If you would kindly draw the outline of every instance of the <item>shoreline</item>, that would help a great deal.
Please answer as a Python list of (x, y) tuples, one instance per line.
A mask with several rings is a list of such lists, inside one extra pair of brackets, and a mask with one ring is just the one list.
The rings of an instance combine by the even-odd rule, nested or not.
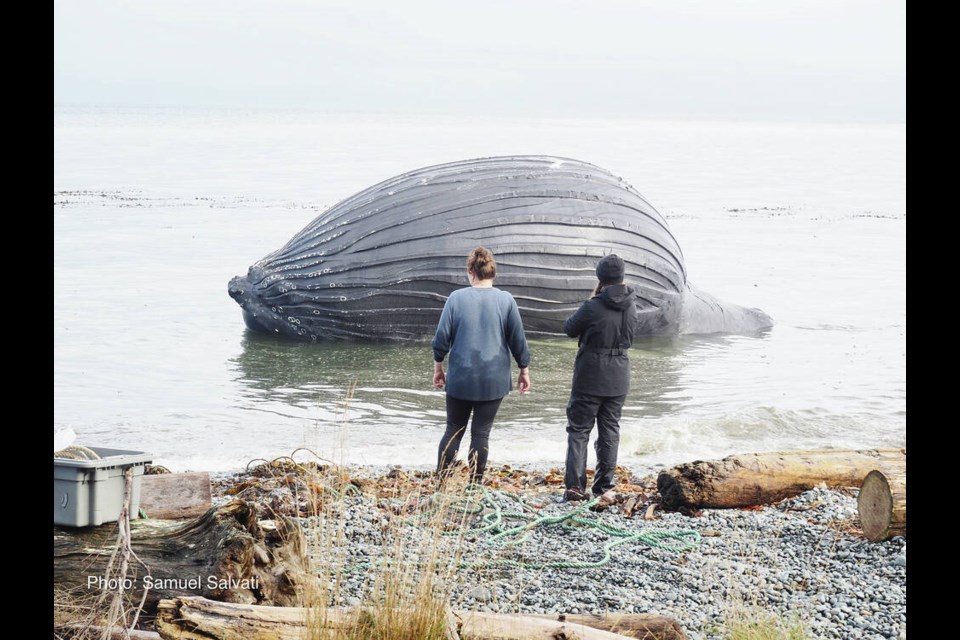
[[(899, 639), (906, 636), (906, 539), (898, 537), (880, 543), (868, 542), (858, 532), (856, 489), (831, 489), (821, 486), (770, 505), (734, 509), (664, 510), (658, 503), (655, 475), (639, 476), (619, 466), (617, 475), (620, 501), (597, 513), (562, 500), (562, 468), (544, 466), (534, 469), (490, 465), (481, 494), (473, 494), (484, 514), (517, 512), (519, 502), (544, 524), (580, 509), (573, 521), (532, 527), (522, 540), (491, 544), (497, 534), (484, 531), (478, 516), (465, 524), (470, 530), (457, 557), (462, 564), (450, 601), (457, 608), (503, 613), (571, 614), (648, 613), (676, 618), (690, 639), (720, 638), (725, 620), (745, 610), (761, 611), (804, 623), (814, 637)], [(348, 567), (373, 566), (390, 556), (387, 534), (396, 523), (407, 550), (416, 554), (431, 538), (423, 526), (404, 526), (430, 505), (437, 487), (432, 469), (377, 465), (315, 468), (335, 486), (318, 493), (331, 510), (347, 544), (337, 548), (337, 571), (346, 571), (339, 584), (339, 604), (355, 606), (361, 602), (370, 578), (365, 572), (347, 572)], [(319, 491), (298, 477), (297, 465), (281, 458), (248, 472), (211, 474), (215, 505), (239, 498), (255, 501), (273, 512), (298, 518), (312, 542), (325, 551), (314, 557), (330, 556), (329, 541), (316, 540), (317, 516), (303, 509)], [(669, 544), (678, 532), (697, 532), (682, 541), (697, 543), (679, 552)], [(605, 527), (629, 538), (625, 544), (603, 532)], [(504, 521), (501, 532), (525, 521)], [(463, 483), (453, 490), (468, 494)]]
[[(247, 466), (224, 470), (209, 471), (202, 469), (188, 469), (172, 471), (161, 465), (149, 465), (174, 473), (205, 472), (209, 474), (212, 481), (226, 482), (249, 474), (253, 468), (260, 464), (294, 459), (298, 462), (317, 462), (321, 464), (340, 468), (350, 475), (370, 480), (382, 479), (392, 472), (400, 472), (427, 476), (435, 474), (436, 466), (435, 462), (424, 464), (412, 464), (408, 463), (380, 464), (341, 463), (318, 457), (302, 459), (296, 452), (292, 455), (281, 455), (271, 459), (263, 458), (253, 458)], [(485, 475), (485, 481), (493, 474), (500, 474), (505, 470), (516, 472), (522, 475), (544, 475), (552, 473), (563, 474), (563, 462), (556, 463), (536, 462), (513, 464), (499, 463), (495, 460), (489, 460)], [(641, 479), (655, 481), (658, 474), (672, 465), (657, 463), (648, 465), (632, 465), (618, 464), (618, 478), (633, 478), (633, 484), (638, 484)], [(594, 471), (592, 458), (586, 474), (592, 478)], [(462, 464), (462, 460), (458, 460), (458, 464)]]

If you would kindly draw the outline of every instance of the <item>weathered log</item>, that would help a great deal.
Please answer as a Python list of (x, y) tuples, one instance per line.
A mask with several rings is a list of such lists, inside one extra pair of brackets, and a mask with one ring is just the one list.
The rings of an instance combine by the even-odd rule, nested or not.
[(651, 614), (608, 614), (598, 616), (561, 614), (557, 615), (545, 615), (537, 614), (532, 616), (585, 625), (640, 640), (686, 640), (686, 635), (678, 621), (669, 617)]
[[(357, 622), (357, 609), (332, 608), (312, 610), (300, 607), (269, 607), (218, 602), (196, 597), (181, 597), (160, 602), (156, 623), (160, 636), (167, 640), (240, 640), (253, 637), (263, 640), (301, 640), (308, 626), (332, 630), (350, 630)], [(582, 640), (623, 640), (627, 638), (644, 638), (648, 640), (685, 639), (683, 632), (675, 621), (657, 623), (665, 635), (632, 634), (644, 630), (644, 624), (652, 625), (655, 616), (569, 616), (563, 621), (550, 616), (531, 616), (477, 612), (460, 612), (453, 615), (461, 638), (495, 640), (578, 638)], [(624, 629), (623, 635), (605, 629), (611, 626)]]
[(634, 636), (623, 635), (592, 626), (588, 621), (591, 616), (578, 616), (576, 621), (571, 620), (569, 615), (565, 621), (517, 614), (500, 614), (481, 612), (470, 612), (462, 615), (460, 632), (463, 639), (471, 638), (487, 640), (555, 640), (559, 638), (576, 638), (580, 640), (593, 640), (634, 638)]
[(70, 624), (55, 627), (55, 638), (67, 640), (76, 637), (91, 638), (89, 637), (106, 638), (113, 640), (161, 640), (161, 636), (156, 631), (132, 630), (121, 628), (106, 628), (94, 625)]
[(896, 536), (906, 536), (906, 473), (885, 472), (873, 469), (863, 479), (858, 497), (858, 512), (864, 536), (870, 541), (881, 541)]
[(105, 585), (104, 570), (115, 545), (115, 525), (77, 529), (54, 527), (54, 583), (81, 597), (97, 594), (106, 586), (113, 590), (121, 589), (133, 604), (138, 603), (145, 587), (148, 593), (143, 613), (149, 618), (160, 599), (184, 595), (199, 595), (229, 602), (289, 606), (300, 605), (298, 591), (303, 585), (312, 584), (303, 533), (298, 524), (285, 518), (260, 520), (257, 504), (236, 500), (187, 523), (149, 520), (132, 520), (132, 547), (135, 554), (150, 570), (132, 564), (129, 580), (121, 585)]
[(718, 461), (698, 461), (682, 464), (659, 473), (657, 485), (665, 507), (726, 508), (767, 504), (798, 495), (822, 483), (831, 486), (859, 487), (865, 475), (873, 469), (906, 470), (906, 449), (888, 450), (812, 450), (733, 455)]
[(274, 607), (217, 602), (199, 597), (180, 597), (161, 600), (157, 609), (156, 628), (164, 640), (242, 640), (255, 637), (259, 640), (303, 640), (308, 622), (332, 629), (353, 624), (355, 617), (342, 617), (340, 610), (327, 610), (322, 620), (318, 618), (316, 613), (301, 607)]

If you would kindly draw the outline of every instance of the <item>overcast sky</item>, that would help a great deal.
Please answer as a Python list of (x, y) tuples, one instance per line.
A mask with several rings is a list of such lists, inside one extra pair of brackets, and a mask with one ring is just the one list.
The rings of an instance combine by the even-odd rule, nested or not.
[(904, 122), (906, 73), (905, 0), (574, 0), (480, 0), (468, 3), (451, 0), (54, 0), (54, 93), (56, 105), (214, 106), (304, 108), (344, 112), (365, 112), (826, 121)]

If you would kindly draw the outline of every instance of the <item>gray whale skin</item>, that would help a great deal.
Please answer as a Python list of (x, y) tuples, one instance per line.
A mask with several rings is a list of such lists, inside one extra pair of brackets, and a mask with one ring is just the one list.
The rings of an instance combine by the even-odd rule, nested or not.
[(518, 302), (526, 334), (531, 337), (563, 336), (562, 323), (587, 298), (596, 283), (595, 266), (600, 257), (614, 252), (626, 261), (626, 282), (638, 290), (638, 335), (734, 333), (753, 335), (774, 324), (765, 312), (723, 302), (693, 288), (688, 281), (683, 255), (665, 220), (637, 190), (602, 168), (577, 160), (546, 156), (510, 156), (466, 160), (418, 169), (381, 182), (346, 199), (319, 215), (281, 248), (252, 265), (245, 276), (232, 278), (227, 292), (241, 306), (246, 326), (254, 331), (300, 340), (417, 340), (432, 337), (447, 295), (467, 285), (465, 259), (478, 244), (491, 249), (498, 264), (495, 286), (510, 292)]

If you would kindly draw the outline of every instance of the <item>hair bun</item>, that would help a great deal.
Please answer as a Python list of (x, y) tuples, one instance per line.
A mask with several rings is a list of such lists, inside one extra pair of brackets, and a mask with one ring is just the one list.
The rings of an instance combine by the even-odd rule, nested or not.
[(473, 250), (473, 258), (477, 266), (482, 266), (492, 262), (493, 257), (490, 251), (484, 247), (481, 246)]
[(483, 246), (479, 246), (472, 250), (467, 260), (467, 268), (476, 275), (479, 279), (489, 279), (495, 277), (496, 271), (496, 262), (491, 251)]

